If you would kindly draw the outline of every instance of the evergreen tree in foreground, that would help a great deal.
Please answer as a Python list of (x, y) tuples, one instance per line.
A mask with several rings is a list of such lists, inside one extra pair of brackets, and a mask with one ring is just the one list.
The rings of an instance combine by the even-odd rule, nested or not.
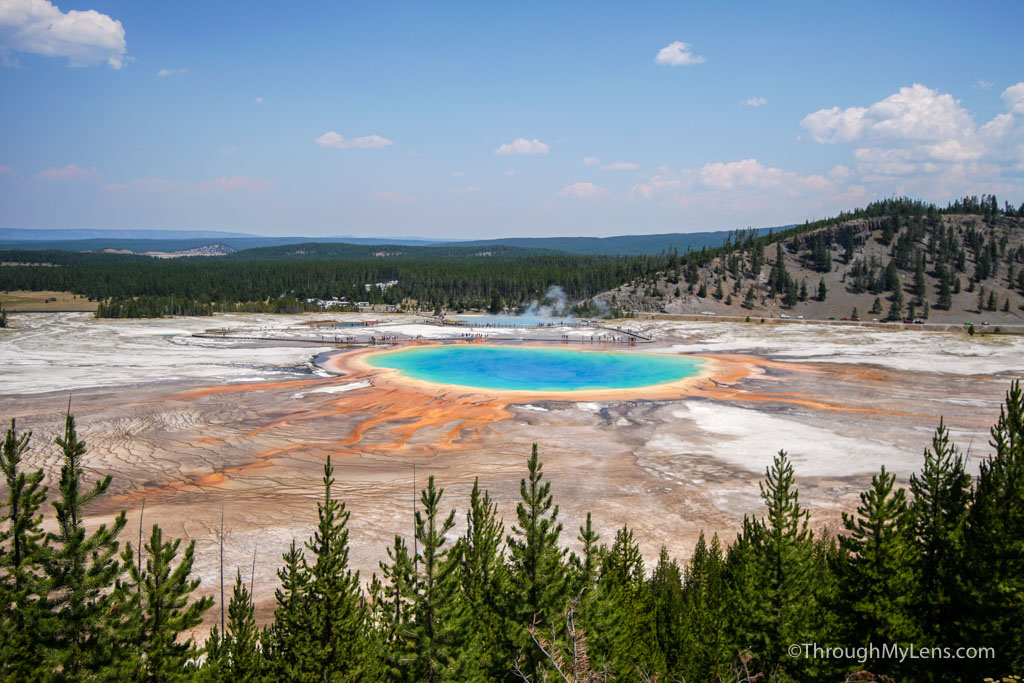
[[(871, 489), (860, 494), (861, 503), (854, 516), (843, 513), (844, 526), (849, 534), (840, 537), (840, 547), (843, 553), (840, 567), (841, 602), (847, 607), (840, 616), (841, 626), (846, 636), (844, 642), (864, 646), (883, 643), (918, 643), (916, 629), (910, 614), (912, 580), (910, 550), (903, 525), (907, 522), (907, 509), (904, 490), (894, 489), (895, 475), (886, 472), (883, 465), (881, 472), (873, 477)], [(867, 661), (867, 668), (874, 673), (892, 674), (898, 663), (891, 660)]]
[(549, 483), (542, 483), (543, 473), (535, 443), (528, 464), (529, 478), (521, 480), (520, 489), (521, 500), (517, 506), (517, 526), (513, 526), (507, 539), (511, 580), (511, 595), (513, 602), (512, 624), (516, 634), (516, 641), (523, 653), (523, 673), (534, 678), (541, 667), (543, 657), (530, 638), (528, 630), (532, 626), (549, 630), (561, 620), (568, 602), (566, 569), (564, 563), (565, 551), (557, 544), (563, 527), (557, 520), (558, 506), (553, 506)]
[(41, 577), (41, 565), (49, 548), (45, 547), (40, 509), (45, 501), (46, 491), (42, 484), (43, 470), (27, 473), (22, 468), (22, 458), (28, 446), (31, 433), (18, 434), (13, 418), (3, 442), (0, 464), (7, 488), (7, 497), (0, 508), (6, 511), (0, 521), (0, 628), (0, 680), (30, 680), (41, 676), (40, 663), (34, 652), (41, 637), (40, 628), (48, 605), (40, 597), (45, 594), (45, 585)]
[(788, 657), (786, 648), (793, 643), (813, 642), (821, 615), (817, 593), (819, 579), (814, 556), (813, 534), (808, 528), (809, 512), (801, 506), (794, 484), (793, 468), (785, 452), (781, 450), (766, 472), (765, 481), (761, 483), (761, 494), (767, 508), (766, 516), (760, 520), (746, 519), (744, 528), (730, 552), (729, 581), (731, 585), (735, 623), (736, 651), (748, 649), (754, 654), (757, 669), (771, 678), (782, 681), (804, 679), (809, 675), (810, 661)]
[[(924, 451), (924, 465), (920, 474), (911, 474), (909, 488), (911, 499), (907, 526), (914, 583), (911, 594), (911, 608), (923, 645), (940, 646), (961, 640), (960, 625), (963, 619), (963, 588), (961, 580), (963, 569), (964, 535), (970, 498), (971, 477), (966, 471), (965, 459), (950, 442), (948, 428), (941, 422), (933, 438), (931, 448)], [(926, 664), (920, 674), (936, 681), (944, 680), (952, 663), (934, 661)]]
[(50, 608), (44, 635), (48, 666), (62, 670), (65, 680), (85, 680), (94, 672), (112, 664), (116, 653), (112, 651), (113, 634), (118, 628), (114, 609), (119, 597), (110, 590), (123, 570), (117, 556), (119, 545), (117, 537), (126, 524), (125, 513), (121, 512), (110, 527), (104, 524), (87, 536), (83, 523), (84, 507), (108, 490), (112, 478), (108, 475), (83, 492), (82, 456), (86, 453), (86, 444), (78, 439), (73, 415), (67, 412), (64, 437), (55, 439), (62, 450), (64, 459), (59, 486), (60, 498), (53, 503), (59, 531), (48, 536), (54, 550), (46, 558), (47, 589)]
[(201, 623), (203, 615), (213, 604), (213, 598), (208, 596), (189, 603), (189, 597), (199, 585), (199, 579), (190, 579), (194, 559), (195, 541), (190, 541), (180, 562), (174, 566), (181, 540), (165, 541), (160, 527), (154, 524), (149, 542), (145, 544), (146, 562), (144, 569), (137, 564), (131, 542), (127, 543), (121, 557), (130, 579), (119, 586), (119, 595), (124, 601), (123, 609), (129, 619), (117, 629), (128, 636), (124, 645), (136, 649), (140, 657), (128, 661), (126, 670), (119, 671), (120, 678), (157, 682), (179, 680), (185, 671), (187, 664), (199, 655), (191, 639), (179, 643), (180, 636)]
[(965, 644), (990, 646), (996, 649), (997, 659), (976, 662), (975, 675), (1001, 676), (1010, 671), (1024, 671), (1024, 395), (1019, 381), (1015, 381), (1007, 395), (997, 423), (991, 431), (994, 454), (981, 464), (968, 515), (965, 541), (969, 603), (966, 616)]
[(318, 506), (318, 525), (313, 536), (306, 545), (313, 559), (309, 572), (308, 594), (305, 627), (309, 640), (309, 647), (298, 653), (298, 659), (292, 663), (299, 671), (316, 674), (318, 679), (335, 679), (377, 681), (379, 658), (375, 641), (368, 626), (368, 614), (359, 583), (359, 574), (348, 568), (349, 553), (347, 524), (349, 517), (345, 505), (332, 497), (333, 469), (328, 456), (324, 469), (324, 499)]

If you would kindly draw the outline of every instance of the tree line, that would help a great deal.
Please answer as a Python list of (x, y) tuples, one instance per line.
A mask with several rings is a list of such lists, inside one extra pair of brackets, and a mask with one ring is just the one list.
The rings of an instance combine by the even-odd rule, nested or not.
[[(109, 488), (110, 476), (88, 484), (83, 462), (86, 449), (69, 411), (59, 446), (63, 464), (52, 506), (53, 532), (42, 529), (47, 492), (41, 471), (29, 471), (21, 461), (31, 435), (18, 433), (13, 420), (2, 445), (2, 467), (7, 489), (0, 526), (0, 675), (4, 680), (225, 681), (746, 681), (877, 680), (952, 681), (998, 677), (1024, 669), (1024, 391), (1013, 382), (991, 434), (992, 455), (983, 461), (975, 479), (942, 422), (924, 453), (923, 468), (901, 489), (883, 466), (837, 533), (812, 531), (789, 458), (780, 450), (761, 481), (762, 515), (746, 517), (732, 542), (701, 534), (690, 560), (680, 564), (663, 549), (649, 572), (634, 532), (626, 525), (604, 540), (595, 532), (590, 513), (578, 528), (579, 553), (565, 549), (566, 532), (535, 445), (527, 465), (513, 524), (506, 525), (488, 492), (475, 483), (465, 510), (465, 531), (453, 541), (456, 514), (432, 476), (418, 498), (412, 538), (396, 536), (367, 586), (349, 565), (348, 510), (333, 494), (333, 467), (327, 458), (317, 524), (306, 544), (292, 543), (281, 562), (273, 622), (257, 628), (251, 592), (237, 570), (230, 602), (202, 646), (187, 637), (214, 605), (211, 597), (196, 598), (199, 581), (191, 576), (195, 545), (166, 538), (156, 524), (142, 548), (117, 541), (127, 522), (124, 513), (89, 533), (83, 523), (85, 507)], [(864, 655), (816, 659), (810, 646), (864, 648)], [(883, 654), (887, 644), (913, 645), (919, 655), (901, 659)], [(992, 648), (973, 659), (955, 658), (957, 647)]]
[[(930, 275), (938, 281), (938, 308), (947, 302), (946, 286), (955, 294), (969, 249), (977, 266), (968, 286), (1002, 274), (1024, 291), (1024, 266), (1000, 270), (999, 263), (1024, 263), (1024, 247), (1008, 251), (1004, 240), (985, 239), (980, 229), (963, 235), (939, 234), (942, 215), (975, 215), (988, 224), (1024, 217), (1024, 207), (999, 206), (994, 195), (958, 199), (944, 208), (906, 198), (882, 200), (837, 216), (762, 235), (752, 229), (729, 232), (722, 246), (679, 254), (676, 250), (637, 256), (583, 255), (496, 245), (481, 247), (424, 247), (315, 243), (243, 250), (221, 257), (188, 257), (171, 260), (132, 255), (51, 251), (0, 251), (0, 260), (21, 265), (0, 267), (0, 290), (69, 291), (104, 303), (97, 313), (103, 317), (150, 317), (179, 314), (198, 315), (221, 311), (296, 312), (307, 299), (345, 298), (351, 301), (459, 310), (488, 308), (496, 298), (512, 309), (542, 297), (551, 285), (561, 286), (573, 301), (582, 301), (630, 282), (642, 286), (667, 275), (672, 286), (684, 278), (691, 293), (713, 291), (717, 297), (727, 275), (734, 281), (732, 293), (754, 304), (756, 281), (765, 262), (765, 247), (783, 244), (808, 268), (824, 274), (832, 268), (834, 247), (842, 250), (843, 263), (850, 263), (855, 247), (865, 239), (847, 223), (859, 219), (883, 228), (882, 242), (893, 247), (892, 258), (900, 269), (917, 272), (922, 266), (920, 239), (926, 238)], [(762, 296), (781, 297), (788, 307), (814, 293), (814, 283), (799, 282), (785, 272), (774, 274)], [(854, 287), (882, 291), (879, 263), (855, 264)], [(709, 267), (718, 287), (708, 288)], [(924, 299), (915, 294), (915, 304), (922, 307)], [(825, 296), (819, 281), (817, 297)]]

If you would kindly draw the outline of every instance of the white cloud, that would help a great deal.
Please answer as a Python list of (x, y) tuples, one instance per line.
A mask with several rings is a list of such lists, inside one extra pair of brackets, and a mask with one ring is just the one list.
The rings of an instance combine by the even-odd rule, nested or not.
[(508, 176), (512, 176), (516, 174), (516, 170), (514, 169), (509, 169), (505, 171), (505, 175)]
[(1008, 87), (1001, 95), (1007, 107), (1012, 113), (1024, 115), (1024, 82)]
[(984, 90), (990, 90), (996, 84), (992, 81), (990, 81), (983, 79), (979, 79), (977, 83), (977, 87)]
[(125, 32), (121, 22), (94, 10), (62, 12), (48, 0), (0, 0), (0, 48), (52, 57), (68, 58), (70, 66), (81, 67), (105, 63), (115, 69), (120, 69), (124, 63), (126, 50)]
[(177, 69), (169, 69), (165, 68), (159, 70), (155, 76), (160, 77), (183, 76), (189, 74), (189, 69), (185, 68)]
[(417, 157), (421, 156), (420, 153), (414, 150), (410, 150), (407, 154), (408, 157)]
[(705, 164), (699, 171), (700, 180), (709, 188), (720, 190), (731, 190), (740, 187), (752, 187), (761, 188), (776, 187), (796, 179), (797, 174), (777, 168), (766, 167), (751, 158), (740, 161), (726, 163), (718, 162)]
[(229, 146), (219, 150), (219, 153), (223, 156), (228, 156), (234, 154), (238, 150), (238, 146)]
[(101, 177), (95, 167), (81, 168), (74, 164), (68, 164), (67, 166), (59, 168), (50, 168), (38, 173), (37, 177), (48, 180), (59, 181), (75, 181), (95, 179)]
[(590, 156), (583, 159), (583, 164), (592, 166), (597, 165), (600, 163), (599, 159), (592, 156)]
[(919, 84), (913, 84), (867, 108), (859, 107), (822, 109), (805, 117), (801, 124), (818, 143), (838, 143), (862, 140), (909, 140), (938, 141), (960, 136), (974, 129), (974, 122), (969, 113), (950, 94), (943, 94)]
[(466, 187), (452, 188), (451, 192), (459, 194), (469, 194), (479, 192), (480, 188), (476, 186), (464, 186)]
[(503, 144), (493, 151), (495, 155), (522, 155), (545, 154), (549, 153), (549, 146), (537, 139), (529, 140), (521, 137), (516, 139), (512, 142)]
[(5, 165), (0, 165), (0, 174), (9, 174), (13, 173), (13, 167)]
[(927, 199), (944, 200), (967, 193), (991, 193), (1008, 194), (1024, 191), (1024, 186), (1015, 175), (1021, 160), (1020, 148), (1024, 141), (1024, 127), (1019, 116), (1024, 115), (1024, 82), (1005, 89), (1001, 96), (1009, 112), (998, 115), (979, 127), (970, 112), (954, 97), (918, 84), (902, 88), (896, 93), (867, 107), (858, 107), (822, 109), (805, 117), (801, 124), (813, 140), (826, 144), (850, 144), (861, 183), (878, 183), (880, 193), (888, 194), (897, 180), (902, 191)]
[(751, 107), (758, 107), (763, 106), (767, 104), (767, 99), (759, 96), (755, 96), (745, 100), (744, 104)]
[(257, 104), (262, 104), (264, 101), (263, 97), (257, 96), (258, 97), (254, 97), (253, 102)]
[(607, 171), (630, 170), (634, 170), (639, 168), (639, 164), (634, 162), (629, 162), (618, 161), (602, 166), (601, 170)]
[(462, 177), (466, 174), (461, 170), (457, 170), (451, 173), (452, 177)]
[(703, 63), (705, 60), (704, 56), (694, 55), (691, 49), (692, 45), (679, 41), (675, 41), (659, 51), (655, 59), (656, 63), (671, 66), (685, 66)]
[(589, 182), (577, 182), (563, 188), (558, 192), (558, 196), (585, 199), (596, 198), (607, 194), (608, 190)]
[(316, 144), (323, 146), (341, 149), (379, 149), (392, 145), (393, 141), (377, 135), (373, 135), (346, 140), (343, 136), (334, 131), (329, 131), (315, 139)]

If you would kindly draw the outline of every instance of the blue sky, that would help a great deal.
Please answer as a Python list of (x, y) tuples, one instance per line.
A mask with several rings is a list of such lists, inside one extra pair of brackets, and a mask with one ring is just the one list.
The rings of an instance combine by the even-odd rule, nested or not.
[(1024, 5), (1018, 2), (665, 3), (143, 2), (0, 0), (0, 226), (25, 228), (214, 229), (266, 234), (467, 237), (685, 232), (801, 222), (896, 194), (943, 202), (964, 194), (992, 193), (1017, 205), (1024, 201)]

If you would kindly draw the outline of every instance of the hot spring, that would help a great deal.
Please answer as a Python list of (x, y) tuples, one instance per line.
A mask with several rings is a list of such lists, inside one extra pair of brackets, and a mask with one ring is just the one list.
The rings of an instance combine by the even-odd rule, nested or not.
[(570, 350), (556, 348), (447, 345), (418, 347), (372, 354), (365, 359), (373, 367), (395, 369), (407, 377), (432, 383), (508, 391), (546, 391), (555, 392), (638, 388), (667, 383), (697, 375), (705, 362), (697, 358), (651, 353)]

